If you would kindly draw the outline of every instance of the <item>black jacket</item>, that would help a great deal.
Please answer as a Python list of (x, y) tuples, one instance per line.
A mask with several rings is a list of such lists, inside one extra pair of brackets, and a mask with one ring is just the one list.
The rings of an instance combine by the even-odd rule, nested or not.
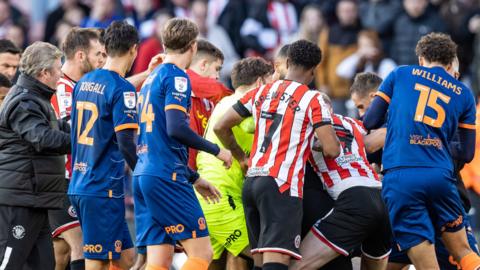
[(16, 84), (10, 90), (0, 108), (0, 205), (4, 205), (52, 209), (61, 208), (66, 191), (65, 170), (65, 159), (64, 155), (70, 152), (70, 129), (68, 123), (61, 120), (57, 121), (55, 114), (51, 105), (50, 100), (55, 91), (32, 77), (21, 74)]

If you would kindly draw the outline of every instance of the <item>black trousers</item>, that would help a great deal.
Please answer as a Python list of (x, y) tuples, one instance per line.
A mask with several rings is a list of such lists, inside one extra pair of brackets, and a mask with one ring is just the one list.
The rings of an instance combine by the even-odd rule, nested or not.
[(55, 267), (55, 263), (51, 233), (48, 218), (48, 210), (42, 209), (19, 207), (0, 205), (0, 270), (53, 270)]

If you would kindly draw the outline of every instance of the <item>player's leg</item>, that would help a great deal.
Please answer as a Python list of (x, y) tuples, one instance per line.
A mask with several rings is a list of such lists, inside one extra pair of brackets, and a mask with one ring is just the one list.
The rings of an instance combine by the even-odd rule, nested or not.
[(53, 239), (53, 243), (55, 260), (55, 270), (65, 270), (70, 260), (70, 248), (68, 244), (64, 239), (58, 237)]
[(408, 250), (407, 254), (416, 268), (432, 267), (430, 269), (438, 269), (436, 258), (432, 243), (434, 242), (435, 230), (431, 220), (427, 206), (430, 205), (428, 195), (431, 191), (430, 184), (436, 181), (435, 176), (431, 177), (434, 170), (422, 168), (388, 170), (384, 176), (382, 191), (382, 195), (389, 211), (389, 216), (396, 244), (400, 251)]
[(468, 270), (480, 267), (480, 257), (471, 249), (467, 238), (467, 234), (465, 229), (464, 218), (466, 214), (462, 205), (458, 191), (455, 185), (456, 180), (452, 176), (451, 172), (446, 170), (435, 170), (434, 174), (435, 178), (430, 180), (435, 180), (430, 187), (431, 192), (429, 193), (435, 221), (435, 226), (437, 231), (442, 232), (442, 239), (445, 246), (456, 262), (460, 262), (462, 269)]
[[(135, 261), (135, 251), (133, 243), (131, 239), (130, 233), (128, 229), (128, 226), (125, 219), (123, 221), (124, 225), (123, 226), (123, 238), (121, 242), (115, 241), (115, 248), (116, 252), (119, 248), (121, 251), (120, 258), (117, 260), (112, 260), (110, 270), (115, 270), (114, 266), (120, 269), (130, 269), (133, 265)], [(120, 242), (120, 246), (118, 246), (119, 244)]]
[(69, 256), (71, 261), (70, 266), (70, 270), (80, 270), (85, 269), (84, 263), (83, 248), (83, 238), (81, 229), (79, 226), (68, 230), (62, 233), (61, 236), (69, 246), (70, 250)]
[(212, 243), (212, 247), (214, 251), (213, 259), (209, 266), (208, 270), (223, 270), (227, 268), (227, 254), (228, 252), (224, 249), (223, 248), (223, 252), (221, 252), (220, 256), (216, 255), (217, 252), (219, 252), (215, 250), (215, 244), (213, 239), (211, 239)]
[(146, 266), (146, 247), (137, 247), (137, 257), (135, 262), (131, 269), (132, 270), (144, 270)]
[(250, 247), (247, 246), (241, 253), (236, 255), (229, 252), (228, 251), (227, 260), (227, 269), (238, 270), (248, 270), (252, 268), (253, 264), (253, 258), (250, 252)]
[(293, 261), (291, 265), (290, 269), (295, 270), (299, 270), (301, 269), (306, 270), (310, 269), (312, 270), (317, 269), (321, 267), (340, 255), (340, 254), (331, 247), (322, 241), (311, 231), (307, 235), (303, 240), (300, 249), (300, 254), (302, 255), (302, 259), (298, 261)]

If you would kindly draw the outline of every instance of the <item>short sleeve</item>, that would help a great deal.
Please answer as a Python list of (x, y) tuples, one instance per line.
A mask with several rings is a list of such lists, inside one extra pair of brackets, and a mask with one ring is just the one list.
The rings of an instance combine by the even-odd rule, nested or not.
[(467, 88), (468, 89), (464, 89), (464, 91), (468, 91), (470, 93), (465, 93), (465, 102), (463, 106), (464, 110), (462, 114), (459, 119), (459, 122), (458, 127), (460, 128), (471, 129), (475, 130), (476, 128), (475, 124), (476, 120), (476, 108), (475, 101), (473, 95), (469, 89)]
[(258, 89), (254, 89), (246, 93), (233, 107), (236, 112), (241, 116), (245, 118), (251, 116), (253, 111), (254, 101), (254, 99)]
[(395, 72), (397, 71), (392, 71), (386, 78), (382, 83), (379, 88), (379, 91), (375, 94), (385, 100), (388, 103), (390, 103), (390, 101), (393, 95), (393, 92), (395, 80)]
[(320, 94), (316, 94), (310, 103), (308, 110), (308, 114), (310, 121), (310, 122), (314, 128), (317, 128), (324, 125), (331, 124), (332, 124), (332, 117), (331, 112), (328, 105), (325, 102), (323, 98)]
[(136, 92), (134, 86), (125, 84), (121, 90), (114, 91), (113, 104), (112, 103), (113, 111), (113, 120), (115, 133), (116, 132), (127, 129), (138, 129), (138, 124), (136, 108)]
[(180, 110), (186, 113), (189, 108), (191, 92), (191, 85), (189, 80), (186, 75), (180, 75), (176, 76), (166, 77), (164, 84), (165, 94), (165, 111), (172, 109)]

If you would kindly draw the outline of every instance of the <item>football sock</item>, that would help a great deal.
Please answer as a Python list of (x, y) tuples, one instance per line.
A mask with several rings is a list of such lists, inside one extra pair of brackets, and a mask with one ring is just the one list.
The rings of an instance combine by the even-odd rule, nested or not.
[(81, 259), (73, 261), (70, 263), (70, 269), (73, 270), (85, 270), (85, 261), (84, 259)]
[(169, 270), (166, 268), (162, 267), (151, 264), (147, 264), (146, 268), (144, 269), (147, 270)]
[(182, 267), (181, 270), (208, 270), (209, 264), (210, 263), (206, 260), (201, 258), (195, 257), (189, 257), (185, 263)]
[(463, 257), (460, 261), (460, 263), (461, 269), (466, 270), (475, 270), (479, 268), (480, 268), (480, 258), (476, 253), (472, 252), (467, 255)]
[(288, 265), (287, 265), (280, 263), (266, 263), (264, 264), (263, 265), (262, 270), (288, 270)]

